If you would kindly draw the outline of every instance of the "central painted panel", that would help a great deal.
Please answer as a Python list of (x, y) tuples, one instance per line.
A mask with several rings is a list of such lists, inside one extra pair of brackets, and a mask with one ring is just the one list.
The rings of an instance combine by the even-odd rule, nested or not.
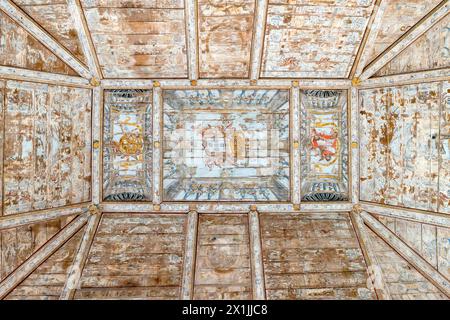
[(164, 192), (163, 196), (165, 201), (290, 201), (289, 154), (289, 90), (259, 90), (201, 89), (199, 90), (164, 90), (164, 133), (163, 150)]

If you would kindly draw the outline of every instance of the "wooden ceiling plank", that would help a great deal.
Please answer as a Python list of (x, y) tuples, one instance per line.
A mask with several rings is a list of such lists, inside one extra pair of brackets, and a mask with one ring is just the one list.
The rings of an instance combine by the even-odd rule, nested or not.
[(188, 220), (186, 230), (186, 239), (184, 256), (183, 275), (182, 279), (181, 298), (183, 300), (193, 300), (194, 282), (197, 241), (198, 229), (198, 214), (195, 210), (191, 210), (188, 214)]
[(250, 246), (250, 255), (252, 268), (252, 282), (253, 300), (266, 300), (266, 295), (265, 284), (263, 266), (263, 258), (261, 240), (261, 235), (259, 217), (259, 213), (255, 210), (251, 210), (248, 214), (249, 224)]
[(366, 211), (373, 214), (380, 215), (388, 217), (397, 218), (413, 221), (421, 223), (433, 225), (448, 228), (450, 225), (450, 216), (443, 214), (416, 210), (410, 209), (405, 209), (397, 207), (390, 207), (367, 203), (360, 203), (361, 207)]
[(24, 280), (37, 268), (77, 232), (87, 223), (89, 213), (84, 213), (76, 218), (71, 222), (55, 236), (38, 250), (26, 261), (0, 283), (0, 300), (4, 298), (18, 285)]
[(96, 52), (93, 44), (91, 35), (87, 25), (83, 10), (81, 6), (80, 0), (67, 0), (76, 28), (78, 35), (79, 40), (81, 44), (84, 55), (86, 58), (90, 73), (97, 79), (103, 79), (100, 66)]
[(379, 221), (366, 211), (362, 211), (360, 214), (366, 225), (373, 231), (386, 243), (390, 246), (401, 256), (426, 278), (446, 295), (450, 298), (450, 281), (447, 279), (423, 258), (401, 240)]
[(81, 76), (88, 79), (92, 77), (90, 72), (85, 66), (38, 24), (34, 21), (22, 10), (10, 0), (5, 0), (0, 2), (0, 9), (4, 11), (7, 15), (24, 28), (28, 32), (54, 53), (57, 56), (74, 70)]
[[(102, 147), (101, 142), (101, 130), (100, 125), (94, 125), (92, 132), (93, 145), (92, 162), (92, 200), (94, 204), (99, 204), (101, 201), (101, 190), (103, 185), (100, 181), (101, 179), (102, 165), (102, 161), (100, 155), (100, 151)], [(93, 91), (92, 118), (93, 123), (102, 124), (101, 117), (103, 105), (103, 88), (99, 87), (95, 87)]]
[(360, 77), (363, 70), (367, 63), (367, 61), (377, 38), (378, 32), (381, 26), (385, 10), (388, 4), (388, 0), (379, 0), (375, 5), (373, 13), (369, 22), (368, 31), (367, 29), (368, 34), (363, 41), (360, 58), (355, 59), (354, 71), (354, 75), (350, 76), (353, 78), (353, 76)]
[(261, 69), (263, 52), (263, 48), (265, 35), (265, 28), (267, 16), (268, 4), (268, 0), (257, 0), (255, 14), (254, 31), (253, 33), (254, 35), (251, 52), (250, 77), (250, 79), (255, 80), (259, 79)]
[(197, 5), (195, 0), (186, 0), (185, 3), (186, 26), (187, 46), (188, 52), (187, 56), (188, 60), (188, 64), (189, 80), (197, 80), (198, 78), (199, 63), (198, 48), (198, 38), (197, 15)]
[(62, 291), (60, 298), (60, 300), (72, 300), (74, 297), (76, 289), (78, 289), (83, 269), (88, 257), (89, 252), (95, 235), (102, 216), (101, 212), (99, 210), (93, 213), (89, 218), (86, 228), (77, 252), (72, 264), (70, 268), (69, 275)]
[(89, 86), (90, 88), (89, 82), (87, 79), (80, 77), (73, 76), (32, 70), (13, 67), (4, 66), (0, 66), (0, 77), (6, 79), (41, 82), (55, 84), (59, 85), (78, 86), (82, 87)]
[(428, 14), (417, 24), (409, 30), (395, 43), (386, 50), (364, 69), (359, 78), (362, 80), (368, 79), (406, 48), (414, 42), (419, 37), (427, 31), (441, 19), (450, 12), (450, 3), (447, 1), (443, 1), (443, 3), (438, 6)]

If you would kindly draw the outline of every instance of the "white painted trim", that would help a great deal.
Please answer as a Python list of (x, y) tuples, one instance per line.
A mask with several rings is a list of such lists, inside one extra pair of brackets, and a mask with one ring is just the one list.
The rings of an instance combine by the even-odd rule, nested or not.
[(197, 10), (197, 2), (194, 0), (185, 0), (185, 11), (187, 45), (187, 54), (188, 64), (189, 80), (197, 80), (199, 76), (198, 73), (199, 68), (199, 64), (198, 49), (197, 50), (198, 42), (197, 15), (196, 8)]
[(101, 219), (101, 214), (99, 213), (91, 216), (88, 219), (87, 225), (82, 239), (69, 271), (69, 274), (65, 283), (64, 287), (60, 296), (60, 300), (66, 300), (73, 299), (76, 290), (79, 289), (79, 284), (84, 266), (86, 261), (88, 257), (89, 250), (93, 241), (97, 228)]
[[(290, 168), (292, 169), (291, 175), (292, 183), (291, 197), (293, 204), (300, 204), (301, 199), (300, 196), (300, 191), (301, 187), (300, 182), (300, 120), (300, 89), (297, 87), (291, 87), (291, 99), (290, 103), (292, 107), (292, 116), (293, 118), (290, 122), (292, 129), (291, 149), (292, 155)], [(298, 142), (298, 146), (296, 149), (294, 146), (294, 142)]]
[(92, 76), (88, 69), (64, 47), (59, 43), (47, 32), (38, 24), (34, 21), (24, 12), (10, 0), (2, 0), (0, 3), (0, 7), (4, 12), (44, 45), (81, 76), (85, 78), (90, 79)]
[(102, 169), (101, 164), (101, 148), (103, 147), (101, 141), (102, 141), (101, 136), (102, 134), (101, 129), (101, 117), (103, 105), (103, 91), (100, 87), (96, 87), (93, 91), (93, 99), (92, 112), (93, 124), (92, 133), (93, 145), (94, 141), (98, 141), (100, 147), (96, 148), (93, 147), (92, 156), (92, 200), (94, 204), (99, 204), (101, 200), (100, 197), (101, 192), (100, 191), (103, 185), (103, 181), (100, 181), (101, 174), (100, 173)]
[(359, 107), (358, 96), (359, 96), (357, 88), (352, 87), (349, 91), (350, 97), (349, 101), (350, 103), (349, 121), (350, 127), (350, 148), (349, 153), (351, 157), (351, 168), (350, 166), (351, 182), (350, 191), (352, 202), (355, 203), (359, 203), (359, 184), (360, 180), (359, 169), (360, 162), (359, 151), (360, 138), (359, 131)]
[(195, 274), (196, 248), (197, 244), (198, 215), (196, 211), (190, 211), (188, 214), (188, 218), (186, 235), (184, 256), (183, 271), (181, 294), (181, 300), (192, 300), (193, 298)]
[[(161, 203), (162, 188), (161, 173), (161, 166), (163, 153), (162, 150), (161, 122), (162, 120), (162, 90), (158, 87), (154, 87), (152, 92), (153, 96), (153, 141), (152, 145), (153, 151), (152, 160), (153, 158), (153, 166), (152, 170), (153, 178), (153, 185), (152, 189), (153, 193), (153, 203), (157, 204)], [(156, 141), (159, 145), (157, 147), (155, 144)]]
[(45, 72), (5, 66), (0, 66), (0, 78), (7, 79), (17, 80), (22, 81), (27, 81), (57, 84), (60, 85), (65, 85), (85, 87), (90, 87), (89, 81), (87, 79), (79, 77)]
[(253, 37), (250, 66), (250, 79), (254, 80), (258, 79), (261, 71), (263, 51), (264, 42), (265, 34), (265, 29), (267, 17), (268, 4), (269, 0), (257, 0), (256, 2), (255, 17), (253, 34), (254, 38)]
[(428, 224), (442, 227), (446, 228), (450, 228), (450, 215), (443, 214), (437, 213), (429, 213), (422, 211), (421, 212), (397, 207), (385, 207), (380, 205), (361, 202), (360, 204), (362, 209), (372, 214), (380, 215), (388, 217), (408, 220), (416, 222)]
[(253, 300), (266, 300), (265, 283), (264, 272), (263, 267), (262, 250), (260, 234), (260, 228), (258, 212), (256, 211), (250, 211), (248, 214), (249, 224), (250, 246), (250, 254), (252, 270), (252, 284)]

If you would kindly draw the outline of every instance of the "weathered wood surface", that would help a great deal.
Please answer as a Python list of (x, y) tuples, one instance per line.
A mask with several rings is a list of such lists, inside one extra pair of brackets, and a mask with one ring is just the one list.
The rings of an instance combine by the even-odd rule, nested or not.
[(376, 269), (372, 271), (375, 275), (381, 271), (384, 278), (392, 299), (404, 300), (419, 299), (447, 299), (447, 297), (421, 274), (410, 264), (406, 261), (371, 230), (367, 226), (365, 231), (371, 239), (372, 249), (377, 257), (378, 264)]
[(105, 213), (99, 226), (80, 280), (80, 289), (75, 292), (75, 299), (111, 299), (115, 298), (132, 299), (179, 299), (182, 279), (186, 215), (125, 214), (127, 213), (113, 214)]
[(36, 300), (56, 300), (60, 298), (60, 295), (67, 280), (69, 274), (69, 270), (79, 246), (85, 228), (81, 228), (77, 233), (64, 244), (52, 255), (43, 263), (6, 297), (7, 300), (25, 300), (29, 299)]
[(197, 248), (196, 266), (193, 299), (252, 299), (252, 286), (248, 224), (248, 218), (246, 214), (233, 214), (215, 215), (201, 214), (199, 218)]
[(38, 249), (63, 228), (75, 217), (73, 216), (72, 216), (62, 218), (9, 229), (0, 231), (0, 280), (2, 280), (28, 258)]
[(4, 176), (4, 206), (3, 215), (75, 204), (89, 201), (91, 189), (90, 183), (91, 169), (91, 91), (86, 89), (13, 81), (8, 81), (6, 89), (5, 121)]
[(28, 33), (25, 29), (20, 26), (2, 11), (0, 9), (0, 65), (24, 68), (38, 71), (42, 71), (60, 74), (76, 75), (78, 74)]
[(376, 299), (375, 293), (369, 289), (367, 283), (368, 277), (366, 264), (348, 213), (337, 214), (331, 213), (327, 214), (304, 214), (300, 215), (288, 214), (260, 214), (264, 267), (267, 299)]
[(344, 78), (348, 76), (367, 25), (368, 21), (373, 9), (374, 0), (356, 1), (347, 1), (343, 4), (339, 1), (329, 1), (325, 2), (314, 0), (303, 1), (269, 0), (262, 70), (261, 77), (294, 77), (317, 78)]
[(204, 0), (198, 0), (199, 49), (199, 57), (200, 77), (205, 78), (247, 78), (249, 75), (249, 67), (252, 38), (255, 4), (255, 0), (241, 0), (228, 2)]
[(387, 3), (377, 34), (377, 36), (372, 47), (372, 49), (368, 54), (367, 62), (371, 62), (405, 33), (443, 0), (381, 0)]
[(135, 2), (116, 0), (81, 0), (82, 5), (100, 63), (103, 75), (107, 78), (187, 78), (187, 63), (184, 0), (171, 1), (162, 1), (144, 0)]
[(74, 219), (66, 226), (30, 256), (25, 263), (22, 264), (18, 267), (2, 281), (0, 283), (0, 299), (4, 298), (16, 287), (22, 282), (53, 254), (85, 225), (88, 218), (87, 213), (79, 216)]
[(415, 222), (402, 219), (382, 216), (374, 216), (409, 246), (419, 254), (437, 270), (449, 279), (450, 279), (450, 267), (449, 263), (450, 259), (450, 246), (449, 242), (450, 234), (450, 228), (445, 228), (422, 223)]
[(66, 48), (76, 57), (82, 62), (86, 62), (78, 36), (75, 24), (71, 15), (70, 9), (66, 0), (48, 0), (44, 1), (28, 0), (14, 0), (14, 2), (51, 35)]
[(439, 179), (446, 181), (446, 175), (442, 176), (439, 166), (439, 158), (443, 151), (439, 146), (439, 142), (441, 98), (441, 82), (419, 84), (364, 90), (360, 91), (360, 154), (361, 158), (360, 195), (361, 200), (423, 210), (438, 211)]
[(442, 83), (442, 95), (441, 97), (442, 105), (440, 123), (440, 134), (439, 139), (440, 143), (439, 147), (440, 155), (439, 179), (438, 177), (439, 185), (438, 189), (439, 191), (439, 205), (438, 207), (440, 212), (450, 213), (450, 82), (446, 81)]
[(188, 218), (186, 230), (186, 240), (184, 256), (183, 267), (183, 274), (181, 294), (181, 299), (186, 300), (190, 300), (193, 298), (194, 282), (197, 240), (198, 230), (198, 213), (195, 211), (190, 211), (188, 214)]
[(448, 67), (450, 67), (450, 14), (449, 14), (424, 34), (420, 37), (375, 74), (376, 77), (398, 74), (402, 73), (424, 71)]

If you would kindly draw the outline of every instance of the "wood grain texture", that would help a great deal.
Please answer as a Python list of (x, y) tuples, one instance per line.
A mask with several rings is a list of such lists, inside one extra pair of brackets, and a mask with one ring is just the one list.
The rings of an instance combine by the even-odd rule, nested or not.
[(300, 215), (290, 214), (274, 214), (260, 214), (263, 255), (267, 299), (376, 299), (375, 293), (368, 288), (367, 281), (368, 277), (366, 264), (348, 213), (304, 214)]
[(83, 227), (32, 273), (6, 297), (6, 300), (58, 300), (64, 286), (69, 274), (69, 270), (78, 248), (85, 228)]
[(12, 0), (24, 11), (76, 57), (82, 62), (87, 63), (79, 40), (75, 24), (71, 15), (70, 9), (66, 0), (50, 0), (43, 2), (42, 1), (37, 3), (36, 0)]
[(424, 300), (429, 299), (436, 300), (447, 299), (447, 297), (441, 292), (411, 265), (406, 261), (380, 238), (366, 226), (365, 232), (370, 236), (372, 247), (371, 249), (375, 252), (378, 262), (378, 271), (373, 272), (382, 272), (392, 298), (399, 300)]
[(186, 215), (129, 214), (125, 213), (112, 214), (104, 213), (90, 250), (88, 258), (80, 280), (80, 289), (75, 292), (75, 299), (179, 299), (180, 293), (184, 250)]
[(4, 215), (57, 207), (85, 202), (90, 199), (91, 154), (91, 90), (84, 89), (24, 82), (8, 81), (6, 91), (5, 121), (4, 178)]
[(431, 70), (449, 67), (450, 65), (450, 15), (448, 15), (440, 21), (424, 34), (415, 41), (406, 49), (398, 55), (374, 75), (376, 77), (399, 74), (409, 72), (415, 72)]
[(255, 6), (255, 0), (236, 0), (224, 2), (219, 0), (200, 0), (198, 3), (199, 57), (200, 77), (207, 78), (245, 78), (249, 76), (249, 66)]
[(297, 0), (293, 1), (283, 0), (269, 0), (261, 77), (344, 78), (348, 76), (367, 25), (368, 21), (373, 9), (374, 1), (370, 0), (358, 1), (337, 1)]
[(423, 210), (438, 211), (439, 177), (439, 154), (442, 152), (438, 142), (440, 127), (440, 109), (441, 103), (440, 94), (441, 82), (428, 83), (364, 90), (360, 91), (360, 127), (361, 142), (360, 149), (361, 161), (360, 194), (361, 200)]
[(155, 1), (145, 0), (132, 2), (115, 0), (101, 1), (81, 0), (82, 5), (95, 48), (98, 55), (103, 75), (108, 78), (187, 78), (187, 59), (184, 2), (179, 0), (173, 1)]
[(197, 248), (196, 267), (194, 285), (194, 299), (252, 299), (252, 286), (250, 256), (250, 250), (248, 226), (248, 217), (244, 214), (228, 214), (220, 215), (200, 214), (199, 218)]
[(443, 0), (429, 0), (425, 1), (421, 0), (388, 0), (387, 3), (378, 33), (371, 51), (366, 62), (371, 62), (379, 55), (397, 40), (412, 27), (417, 23)]
[(33, 254), (38, 249), (63, 228), (71, 221), (73, 220), (74, 216), (69, 216), (62, 218), (53, 220), (4, 230), (0, 231), (0, 246), (1, 250), (0, 255), (0, 280), (2, 280)]
[(77, 75), (77, 73), (68, 66), (61, 60), (34, 38), (24, 29), (15, 22), (1, 10), (0, 12), (0, 65), (23, 68), (60, 74)]

